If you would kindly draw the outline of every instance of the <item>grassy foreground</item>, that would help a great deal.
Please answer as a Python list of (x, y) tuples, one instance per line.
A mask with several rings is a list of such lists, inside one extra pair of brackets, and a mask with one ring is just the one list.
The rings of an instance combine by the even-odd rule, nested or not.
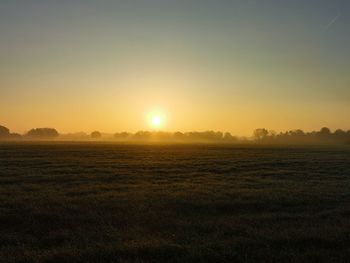
[(42, 144), (0, 144), (0, 262), (350, 262), (350, 148), (289, 147), (201, 145), (137, 145), (40, 143)]

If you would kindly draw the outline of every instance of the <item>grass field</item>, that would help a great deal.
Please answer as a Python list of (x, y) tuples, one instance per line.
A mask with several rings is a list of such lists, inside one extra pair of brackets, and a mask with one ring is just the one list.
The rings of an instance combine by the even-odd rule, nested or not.
[(205, 145), (142, 145), (78, 143), (9, 143), (0, 145), (0, 262), (350, 262), (350, 147), (288, 147)]

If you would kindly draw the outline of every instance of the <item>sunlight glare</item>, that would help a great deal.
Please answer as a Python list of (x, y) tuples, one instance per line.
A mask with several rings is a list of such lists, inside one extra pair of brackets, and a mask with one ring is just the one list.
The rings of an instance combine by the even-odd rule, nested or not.
[(156, 127), (160, 126), (161, 122), (161, 118), (158, 116), (153, 116), (152, 119), (152, 125)]

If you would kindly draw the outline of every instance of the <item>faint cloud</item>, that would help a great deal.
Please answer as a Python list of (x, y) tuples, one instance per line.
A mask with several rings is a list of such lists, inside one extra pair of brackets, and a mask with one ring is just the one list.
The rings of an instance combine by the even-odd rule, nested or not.
[(339, 14), (336, 16), (325, 26), (324, 31), (326, 31), (338, 20), (341, 15)]

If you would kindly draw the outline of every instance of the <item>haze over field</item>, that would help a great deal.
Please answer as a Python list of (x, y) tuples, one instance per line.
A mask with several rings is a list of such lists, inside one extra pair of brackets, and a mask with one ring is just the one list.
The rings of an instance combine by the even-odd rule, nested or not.
[[(278, 133), (274, 131), (263, 128), (254, 129), (252, 136), (246, 137), (235, 136), (228, 132), (214, 131), (169, 132), (159, 131), (139, 131), (134, 133), (126, 132), (118, 132), (113, 134), (103, 133), (96, 130), (88, 134), (84, 132), (75, 133), (61, 134), (54, 128), (35, 128), (22, 135), (17, 133), (12, 133), (9, 128), (0, 125), (0, 141), (35, 141), (39, 140), (50, 141), (81, 141), (79, 142), (94, 141), (136, 142), (145, 143), (153, 142), (178, 143), (237, 143), (242, 144), (253, 143), (276, 144), (312, 144), (316, 145), (323, 144), (350, 144), (350, 131), (345, 131), (339, 128), (333, 132), (328, 127), (322, 127), (319, 131), (305, 132), (303, 130), (297, 129)], [(160, 120), (157, 118), (156, 125), (160, 124)]]
[(96, 129), (109, 133), (126, 131), (134, 133), (140, 130), (185, 131), (199, 131), (214, 130), (227, 131), (238, 136), (250, 136), (255, 128), (262, 127), (277, 131), (286, 131), (298, 128), (307, 131), (318, 130), (322, 127), (349, 130), (350, 94), (350, 51), (350, 2), (346, 0), (282, 1), (273, 0), (261, 1), (196, 0), (100, 1), (80, 0), (72, 1), (12, 0), (0, 2), (0, 124), (22, 134), (34, 127), (54, 127), (62, 133), (85, 131), (90, 133)]

